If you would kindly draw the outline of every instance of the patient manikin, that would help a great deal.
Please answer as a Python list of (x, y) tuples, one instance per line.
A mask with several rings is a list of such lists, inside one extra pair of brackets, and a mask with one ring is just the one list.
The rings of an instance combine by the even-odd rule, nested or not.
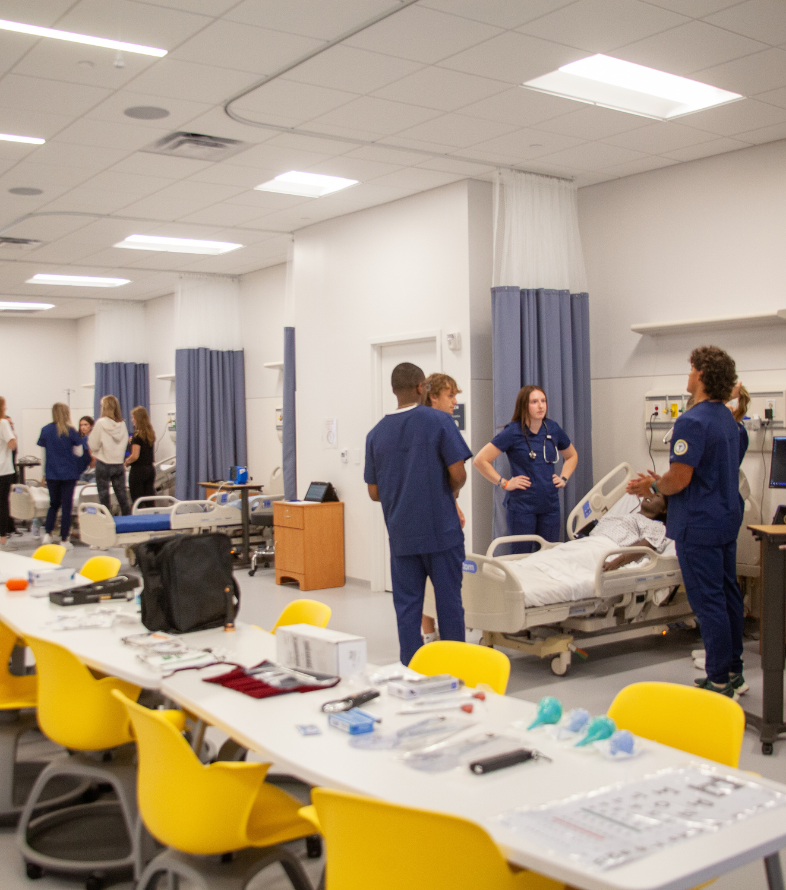
[(644, 558), (640, 553), (615, 555), (607, 559), (606, 554), (623, 547), (645, 547), (660, 554), (675, 546), (666, 536), (665, 524), (666, 502), (662, 495), (649, 495), (641, 501), (639, 509), (626, 514), (616, 513), (602, 517), (589, 534), (516, 560), (507, 561), (507, 566), (520, 578), (527, 606), (542, 605), (580, 599), (594, 595), (596, 570), (602, 562), (604, 571), (612, 570)]

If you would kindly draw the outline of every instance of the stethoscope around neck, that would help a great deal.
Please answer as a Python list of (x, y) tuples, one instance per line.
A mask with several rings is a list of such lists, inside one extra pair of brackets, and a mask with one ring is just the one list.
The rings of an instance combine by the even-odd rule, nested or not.
[[(545, 416), (542, 422), (546, 433), (543, 444), (543, 455), (545, 464), (556, 464), (559, 457), (558, 451), (551, 434), (548, 428)], [(522, 428), (523, 434), (527, 443), (528, 451), (528, 455), (531, 460), (536, 460), (537, 454), (530, 443), (527, 425), (523, 423)], [(548, 446), (550, 442), (553, 455), (552, 459), (549, 457)]]

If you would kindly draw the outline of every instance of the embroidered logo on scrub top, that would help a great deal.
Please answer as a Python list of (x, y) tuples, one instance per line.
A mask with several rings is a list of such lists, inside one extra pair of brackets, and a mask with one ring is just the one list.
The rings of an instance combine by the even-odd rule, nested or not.
[(684, 439), (680, 439), (673, 445), (673, 451), (675, 455), (680, 456), (684, 455), (688, 450), (688, 444)]

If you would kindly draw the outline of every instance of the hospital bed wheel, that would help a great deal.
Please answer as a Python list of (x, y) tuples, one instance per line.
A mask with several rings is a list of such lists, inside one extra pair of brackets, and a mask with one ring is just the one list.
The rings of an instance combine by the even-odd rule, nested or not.
[(26, 874), (29, 880), (37, 880), (43, 878), (43, 868), (38, 864), (31, 862), (26, 862)]
[(772, 755), (774, 748), (773, 743), (768, 742), (764, 742), (762, 745), (762, 755)]
[(253, 577), (256, 571), (256, 567), (251, 569), (248, 572), (249, 576)]
[(566, 653), (562, 653), (553, 658), (550, 664), (552, 672), (558, 676), (563, 676), (567, 674), (570, 666), (570, 652)]

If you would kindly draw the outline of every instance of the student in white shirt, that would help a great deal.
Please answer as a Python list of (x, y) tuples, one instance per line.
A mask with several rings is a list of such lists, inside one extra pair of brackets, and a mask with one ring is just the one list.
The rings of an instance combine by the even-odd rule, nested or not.
[(13, 427), (6, 415), (6, 399), (0, 396), (0, 550), (16, 550), (17, 546), (13, 542), (9, 542), (7, 537), (10, 530), (9, 496), (11, 487), (16, 478), (13, 463), (13, 453), (18, 445)]

